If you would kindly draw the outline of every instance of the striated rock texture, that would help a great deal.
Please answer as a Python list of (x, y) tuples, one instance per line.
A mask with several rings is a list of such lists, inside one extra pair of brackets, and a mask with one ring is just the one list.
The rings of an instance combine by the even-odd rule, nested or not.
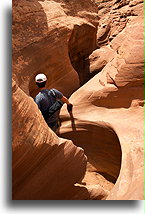
[(114, 38), (126, 27), (128, 23), (139, 16), (142, 16), (143, 14), (143, 0), (112, 0), (104, 1), (100, 0), (99, 3), (97, 0), (96, 3), (98, 6), (98, 14), (100, 18), (98, 30), (97, 35), (97, 39), (100, 46), (107, 44)]
[[(87, 1), (67, 0), (23, 1), (13, 0), (13, 69), (12, 102), (13, 142), (12, 146), (13, 152), (12, 166), (13, 174), (13, 199), (36, 199), (103, 200), (134, 200), (143, 199), (143, 72), (143, 1), (139, 0), (103, 1), (85, 0)], [(30, 95), (34, 97), (37, 92), (34, 80), (35, 75), (41, 72), (45, 73), (48, 77), (48, 88), (53, 87), (58, 89), (68, 96), (73, 92), (70, 100), (73, 104), (73, 114), (68, 114), (65, 104), (61, 112), (61, 126), (58, 132), (58, 136), (49, 129), (36, 105)]]
[[(115, 184), (106, 200), (136, 200), (143, 199), (143, 108), (144, 104), (143, 89), (143, 72), (144, 68), (143, 59), (143, 1), (108, 1), (102, 8), (102, 15), (100, 22), (109, 16), (110, 11), (114, 11), (114, 15), (118, 11), (128, 11), (131, 9), (137, 14), (128, 16), (128, 21), (123, 29), (118, 31), (114, 37), (104, 45), (102, 40), (103, 47), (94, 51), (89, 57), (90, 72), (99, 73), (74, 93), (71, 97), (71, 101), (74, 105), (73, 114), (70, 122), (64, 106), (61, 113), (62, 126), (59, 132), (59, 136), (71, 139), (75, 142), (77, 146), (81, 146), (84, 150), (88, 157), (88, 163), (87, 172), (84, 181), (89, 183), (88, 179), (93, 176), (103, 175), (108, 180)], [(111, 33), (115, 29), (115, 25), (111, 25)], [(118, 29), (121, 20), (119, 18), (118, 23)], [(104, 15), (105, 5), (107, 10)], [(107, 6), (113, 2), (113, 6)], [(102, 185), (102, 179), (99, 184)]]
[[(12, 187), (13, 199), (19, 199), (32, 200), (37, 199), (41, 200), (46, 199), (69, 199), (69, 193), (71, 188), (75, 189), (74, 184), (82, 179), (84, 175), (86, 168), (86, 157), (82, 149), (75, 146), (71, 141), (63, 139), (58, 138), (53, 131), (50, 130), (44, 121), (42, 116), (36, 105), (34, 104), (33, 100), (24, 93), (17, 85), (13, 80), (12, 114), (13, 136), (13, 144), (12, 148), (13, 153), (12, 160)], [(90, 195), (85, 187), (84, 187), (86, 194)]]
[[(69, 56), (68, 44), (70, 39), (71, 46), (70, 51), (75, 56), (72, 43), (73, 39), (79, 39), (77, 54), (81, 51), (88, 55), (96, 48), (95, 40), (96, 36), (96, 27), (98, 24), (98, 18), (96, 13), (91, 14), (90, 12), (80, 11), (80, 7), (86, 6), (86, 3), (77, 4), (78, 7), (69, 5), (66, 9), (66, 5), (62, 2), (48, 1), (21, 1), (13, 0), (13, 74), (12, 97), (12, 113), (13, 139), (12, 150), (13, 154), (12, 163), (12, 199), (30, 200), (57, 199), (103, 199), (108, 195), (108, 191), (102, 188), (98, 185), (95, 187), (84, 187), (79, 184), (83, 178), (86, 170), (87, 159), (82, 149), (74, 145), (71, 141), (59, 138), (49, 129), (36, 105), (30, 95), (34, 96), (37, 92), (34, 80), (35, 75), (40, 72), (45, 73), (48, 77), (48, 87), (52, 86), (59, 89), (68, 95), (79, 86), (79, 77), (77, 73), (73, 68), (70, 61)], [(88, 39), (81, 38), (89, 30), (93, 33), (86, 38)], [(90, 10), (97, 7), (90, 2)], [(74, 12), (69, 17), (69, 9)], [(73, 29), (78, 27), (78, 32)], [(74, 37), (70, 36), (75, 32)], [(81, 46), (85, 41), (86, 45)], [(90, 41), (89, 45), (86, 43)]]
[[(96, 31), (98, 24), (97, 6), (90, 0), (84, 1), (50, 1), (52, 0), (39, 1), (35, 0), (29, 1), (21, 0), (23, 1), (13, 0), (13, 24), (12, 28), (13, 34), (12, 42), (13, 46), (13, 77), (23, 91), (27, 94), (33, 96), (38, 92), (33, 78), (39, 73), (45, 73), (48, 77), (48, 83), (47, 87), (54, 87), (60, 90), (68, 96), (80, 86), (80, 83), (84, 82), (78, 64), (82, 64), (85, 57), (90, 55), (91, 52), (96, 49)], [(78, 69), (74, 70), (77, 66)], [(72, 63), (74, 67), (73, 69)]]

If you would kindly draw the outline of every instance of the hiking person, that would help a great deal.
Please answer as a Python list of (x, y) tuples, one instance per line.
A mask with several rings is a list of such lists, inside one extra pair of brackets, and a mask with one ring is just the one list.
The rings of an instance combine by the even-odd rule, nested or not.
[(73, 106), (69, 101), (61, 92), (56, 89), (52, 88), (53, 89), (46, 89), (46, 85), (47, 77), (43, 74), (39, 74), (35, 77), (35, 81), (39, 89), (39, 92), (34, 99), (44, 118), (49, 127), (54, 131), (56, 131), (58, 127), (58, 120), (59, 114), (58, 112), (64, 103), (66, 103), (68, 112), (71, 112)]

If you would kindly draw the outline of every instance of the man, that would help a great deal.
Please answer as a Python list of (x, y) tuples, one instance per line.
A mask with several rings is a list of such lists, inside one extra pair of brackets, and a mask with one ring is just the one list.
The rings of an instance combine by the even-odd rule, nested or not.
[(58, 100), (62, 101), (62, 104), (65, 103), (67, 104), (67, 108), (70, 113), (72, 110), (72, 106), (73, 106), (69, 101), (61, 92), (56, 89), (52, 88), (54, 89), (47, 90), (45, 84), (46, 86), (47, 77), (43, 74), (39, 74), (35, 77), (35, 81), (39, 89), (39, 93), (36, 96), (34, 100), (38, 106), (46, 122), (50, 128), (54, 131), (56, 131), (58, 126), (58, 111), (57, 111), (51, 115), (53, 116), (48, 117), (49, 109), (50, 109), (56, 104), (61, 104), (61, 102), (57, 103), (57, 99)]

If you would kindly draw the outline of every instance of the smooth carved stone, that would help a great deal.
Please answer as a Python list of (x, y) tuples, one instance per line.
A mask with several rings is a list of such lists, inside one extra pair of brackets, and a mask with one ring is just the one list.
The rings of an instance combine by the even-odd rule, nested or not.
[[(143, 73), (144, 69), (143, 56), (143, 0), (129, 1), (115, 1), (113, 5), (110, 1), (100, 3), (98, 9), (95, 1), (83, 1), (71, 0), (63, 1), (59, 0), (51, 1), (14, 1), (13, 3), (13, 76), (14, 80), (13, 85), (12, 109), (13, 141), (13, 158), (12, 162), (13, 178), (13, 199), (32, 199), (105, 200), (134, 200), (143, 199), (143, 108), (144, 104), (143, 95)], [(48, 75), (48, 87), (54, 87), (69, 95), (74, 92), (69, 101), (73, 103), (73, 113), (69, 115), (65, 104), (61, 111), (61, 126), (57, 135), (49, 129), (35, 103), (29, 95), (34, 96), (37, 92), (34, 80), (35, 75), (41, 72)], [(98, 47), (97, 34), (102, 39)], [(78, 89), (81, 81), (84, 85)], [(96, 14), (100, 15), (100, 20)]]
[[(76, 41), (79, 41), (71, 48), (76, 49), (85, 50), (85, 55), (89, 55), (96, 47), (96, 31), (98, 23), (97, 8), (91, 1), (66, 1), (62, 3), (61, 1), (40, 1), (34, 0), (29, 2), (14, 0), (13, 5), (13, 77), (19, 86), (25, 93), (34, 97), (37, 94), (38, 90), (34, 81), (36, 74), (41, 73), (45, 73), (48, 77), (47, 87), (49, 88), (53, 87), (58, 89), (68, 96), (80, 86), (80, 79), (78, 73), (74, 68), (68, 54), (69, 51), (68, 42), (72, 36), (75, 27), (77, 27), (77, 38), (72, 38)], [(83, 13), (84, 9), (88, 11), (88, 13)], [(82, 35), (84, 31), (85, 36)], [(77, 56), (77, 52), (74, 54)]]
[(13, 136), (12, 152), (13, 150), (12, 163), (12, 187), (13, 199), (30, 200), (39, 199), (37, 200), (50, 199), (60, 199), (67, 198), (64, 192), (77, 182), (81, 181), (83, 179), (86, 169), (86, 157), (83, 150), (75, 146), (71, 141), (63, 139), (59, 139), (55, 133), (49, 129), (36, 105), (33, 100), (33, 99), (29, 97), (13, 82), (12, 113)]
[[(144, 89), (143, 82), (144, 66), (143, 59), (143, 16), (141, 15), (132, 19), (132, 20), (121, 33), (116, 36), (109, 45), (94, 51), (90, 57), (90, 70), (93, 66), (94, 71), (101, 67), (101, 63), (106, 57), (106, 64), (100, 72), (74, 93), (71, 96), (70, 101), (74, 104), (73, 113), (73, 118), (69, 122), (68, 115), (64, 106), (61, 112), (62, 127), (60, 128), (59, 135), (72, 140), (77, 146), (81, 146), (84, 150), (88, 157), (87, 173), (82, 181), (87, 183), (87, 185), (99, 183), (99, 185), (105, 184), (105, 188), (107, 191), (107, 185), (106, 181), (110, 181), (115, 184), (113, 188), (110, 183), (108, 189), (109, 193), (106, 200), (143, 200), (143, 140), (143, 108), (144, 104), (143, 87)], [(97, 175), (102, 176), (107, 180), (97, 179)], [(110, 126), (112, 131), (108, 132)], [(97, 180), (93, 179), (95, 174)], [(104, 50), (104, 56), (102, 53)]]

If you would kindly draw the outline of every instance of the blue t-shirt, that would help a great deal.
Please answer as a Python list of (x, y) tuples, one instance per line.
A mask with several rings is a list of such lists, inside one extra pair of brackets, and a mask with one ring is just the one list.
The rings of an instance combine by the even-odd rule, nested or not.
[[(57, 99), (61, 99), (63, 96), (63, 94), (59, 91), (58, 90), (53, 88), (54, 89), (47, 90), (49, 89), (45, 89), (39, 92), (34, 99), (34, 100), (38, 106), (38, 107), (42, 113), (48, 108), (52, 106), (56, 101)], [(54, 113), (50, 118), (48, 118), (46, 122), (49, 123), (51, 123), (57, 121), (58, 117), (58, 112)]]

